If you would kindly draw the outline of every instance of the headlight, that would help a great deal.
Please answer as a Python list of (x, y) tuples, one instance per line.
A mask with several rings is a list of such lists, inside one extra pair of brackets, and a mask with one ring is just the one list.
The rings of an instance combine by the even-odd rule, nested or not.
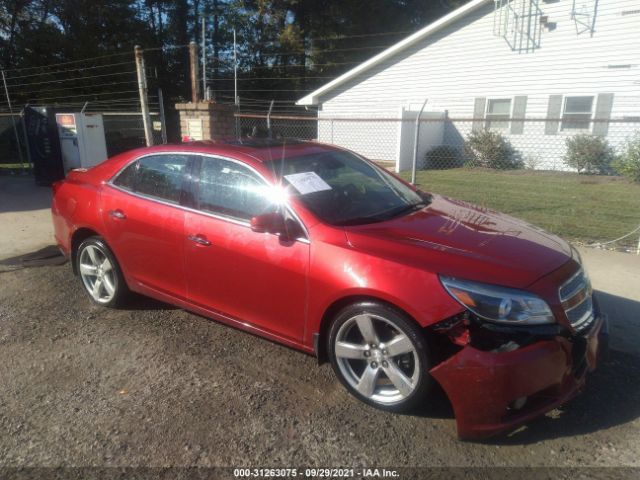
[(450, 295), (465, 307), (478, 316), (490, 321), (503, 323), (522, 324), (546, 324), (555, 322), (554, 315), (546, 302), (536, 295), (520, 290), (474, 282), (444, 276), (440, 276), (441, 282)]

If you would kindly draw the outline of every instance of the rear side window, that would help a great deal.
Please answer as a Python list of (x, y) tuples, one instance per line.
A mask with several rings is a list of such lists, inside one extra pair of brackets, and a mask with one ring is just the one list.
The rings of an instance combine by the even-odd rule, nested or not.
[(275, 210), (277, 206), (269, 199), (267, 193), (268, 187), (262, 179), (248, 168), (237, 163), (215, 158), (203, 158), (201, 167), (198, 198), (199, 208), (204, 211), (244, 220), (248, 220), (257, 215)]
[(135, 162), (122, 171), (113, 183), (120, 187), (176, 204), (180, 202), (183, 182), (188, 160), (186, 155), (169, 154), (165, 155), (156, 155), (144, 157)]
[(124, 169), (117, 177), (113, 182), (113, 184), (125, 189), (134, 191), (135, 183), (136, 174), (138, 166), (138, 161), (135, 161)]

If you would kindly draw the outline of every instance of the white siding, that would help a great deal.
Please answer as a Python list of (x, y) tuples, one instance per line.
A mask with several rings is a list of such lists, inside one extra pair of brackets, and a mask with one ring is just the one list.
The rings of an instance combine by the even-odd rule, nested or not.
[[(321, 96), (321, 117), (369, 117), (377, 112), (395, 112), (396, 118), (401, 107), (413, 109), (427, 97), (429, 111), (447, 111), (450, 118), (472, 118), (475, 97), (512, 98), (517, 95), (527, 95), (526, 117), (545, 118), (550, 95), (595, 95), (602, 93), (615, 93), (611, 117), (640, 116), (640, 13), (625, 14), (621, 13), (640, 10), (640, 0), (609, 0), (599, 1), (594, 34), (584, 33), (578, 35), (571, 14), (572, 0), (561, 0), (554, 3), (539, 2), (540, 8), (555, 28), (542, 31), (540, 48), (531, 53), (514, 53), (503, 38), (493, 35), (493, 1), (456, 23), (423, 40)], [(523, 135), (509, 135), (512, 144), (526, 155), (544, 156), (541, 160), (551, 162), (558, 168), (564, 168), (561, 159), (566, 132), (545, 136), (543, 122), (533, 124), (525, 122)], [(630, 125), (611, 124), (609, 131), (610, 142), (615, 145), (621, 143), (629, 132)], [(463, 138), (471, 128), (471, 123), (455, 123), (456, 135)], [(396, 139), (398, 131), (390, 130), (387, 135)], [(379, 142), (380, 131), (376, 131), (372, 141)], [(578, 5), (582, 2), (592, 4), (595, 0), (577, 0)], [(545, 142), (549, 143), (546, 150), (538, 148)], [(346, 129), (340, 135), (350, 137)]]
[[(401, 108), (369, 108), (364, 112), (356, 112), (352, 115), (331, 115), (331, 120), (318, 120), (318, 141), (335, 144), (354, 151), (370, 159), (378, 161), (396, 162), (398, 155), (398, 141), (401, 125), (399, 113)], [(322, 114), (318, 117), (323, 118)]]
[[(421, 121), (419, 124), (418, 148), (416, 160), (417, 168), (422, 168), (426, 152), (436, 146), (441, 145), (444, 141), (444, 113), (424, 112), (421, 116), (421, 120), (435, 120), (433, 121)], [(401, 130), (399, 138), (398, 153), (398, 160), (396, 164), (396, 171), (410, 170), (412, 167), (415, 148), (415, 120), (418, 115), (419, 111), (407, 111), (403, 110), (401, 115), (403, 120), (400, 128)]]

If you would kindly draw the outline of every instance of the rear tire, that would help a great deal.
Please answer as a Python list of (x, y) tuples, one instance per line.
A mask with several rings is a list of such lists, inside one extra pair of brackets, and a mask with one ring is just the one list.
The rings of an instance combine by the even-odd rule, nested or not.
[(356, 397), (368, 404), (383, 410), (397, 412), (409, 412), (423, 405), (433, 386), (433, 380), (428, 372), (431, 366), (427, 342), (423, 333), (414, 321), (401, 312), (385, 304), (374, 302), (361, 302), (349, 306), (340, 311), (331, 325), (327, 341), (327, 351), (334, 371), (345, 387)]
[(116, 258), (101, 236), (93, 236), (84, 240), (79, 246), (75, 256), (76, 268), (82, 284), (92, 301), (99, 305), (107, 307), (116, 307), (122, 305), (129, 295), (129, 291)]

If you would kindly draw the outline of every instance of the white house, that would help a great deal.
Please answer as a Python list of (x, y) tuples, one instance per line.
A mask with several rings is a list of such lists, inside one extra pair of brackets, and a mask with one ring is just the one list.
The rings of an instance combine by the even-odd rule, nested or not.
[(543, 169), (568, 169), (562, 160), (566, 137), (580, 133), (605, 136), (614, 147), (620, 147), (633, 131), (640, 129), (640, 103), (640, 0), (473, 0), (415, 33), (299, 100), (299, 105), (319, 105), (318, 139), (351, 148), (370, 158), (395, 162), (398, 171), (409, 167), (413, 149), (413, 120), (426, 98), (427, 106), (423, 119), (444, 119), (443, 121), (421, 122), (419, 156), (421, 160), (427, 151), (437, 145), (460, 145), (472, 129), (492, 128), (503, 133), (531, 167)]

